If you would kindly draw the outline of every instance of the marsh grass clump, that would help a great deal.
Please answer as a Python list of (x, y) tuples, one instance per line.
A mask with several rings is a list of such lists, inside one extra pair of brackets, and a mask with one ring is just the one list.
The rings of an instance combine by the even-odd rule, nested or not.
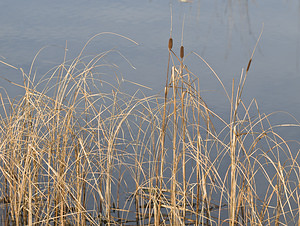
[(24, 84), (15, 84), (24, 89), (24, 95), (15, 99), (1, 94), (2, 113), (0, 120), (0, 180), (1, 224), (6, 225), (207, 225), (264, 225), (295, 224), (300, 223), (299, 182), (300, 173), (299, 160), (299, 143), (284, 140), (278, 131), (280, 127), (299, 127), (299, 123), (283, 125), (270, 125), (270, 115), (259, 113), (257, 101), (253, 100), (248, 106), (242, 100), (242, 92), (253, 56), (251, 56), (246, 71), (242, 71), (238, 85), (233, 81), (231, 91), (228, 93), (221, 80), (205, 60), (195, 52), (189, 56), (195, 56), (208, 67), (224, 89), (230, 108), (228, 119), (222, 118), (210, 108), (201, 95), (199, 78), (190, 71), (184, 63), (184, 49), (181, 45), (179, 58), (173, 50), (173, 41), (171, 37), (168, 44), (169, 58), (166, 84), (163, 96), (147, 96), (139, 89), (132, 95), (122, 92), (120, 88), (122, 81), (117, 78), (114, 82), (100, 73), (107, 66), (114, 72), (115, 65), (108, 65), (104, 59), (114, 49), (89, 57), (83, 56), (83, 51), (72, 61), (63, 60), (61, 64), (49, 71), (40, 81), (36, 82), (32, 67), (27, 74), (21, 68)]

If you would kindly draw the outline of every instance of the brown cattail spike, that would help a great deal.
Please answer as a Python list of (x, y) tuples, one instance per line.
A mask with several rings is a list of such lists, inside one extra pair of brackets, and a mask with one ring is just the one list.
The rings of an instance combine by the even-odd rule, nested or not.
[(173, 45), (173, 39), (171, 37), (169, 40), (168, 46), (169, 50), (171, 50)]
[(247, 69), (246, 72), (248, 72), (252, 61), (252, 58), (251, 58), (248, 63)]
[(184, 47), (182, 45), (180, 48), (180, 57), (183, 58), (184, 56)]

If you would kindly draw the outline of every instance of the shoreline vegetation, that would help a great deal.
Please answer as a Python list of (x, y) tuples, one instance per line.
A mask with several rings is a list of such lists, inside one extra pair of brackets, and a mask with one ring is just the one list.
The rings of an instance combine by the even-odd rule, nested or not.
[(130, 38), (108, 32), (98, 34), (89, 40), (77, 57), (71, 61), (66, 61), (66, 53), (62, 63), (51, 70), (37, 82), (34, 70), (34, 60), (28, 73), (1, 61), (1, 62), (22, 72), (24, 84), (14, 84), (24, 89), (24, 95), (15, 99), (1, 93), (0, 144), (0, 207), (1, 225), (224, 225), (300, 225), (300, 178), (299, 141), (284, 140), (278, 129), (300, 127), (299, 121), (292, 124), (271, 125), (269, 119), (273, 114), (267, 115), (259, 112), (256, 99), (247, 106), (242, 100), (242, 92), (253, 57), (254, 50), (245, 71), (242, 70), (240, 80), (237, 84), (233, 80), (231, 90), (227, 91), (219, 77), (204, 59), (198, 53), (191, 53), (207, 66), (223, 88), (230, 107), (227, 119), (223, 118), (213, 111), (201, 96), (198, 77), (192, 73), (184, 63), (184, 47), (181, 45), (179, 57), (173, 51), (173, 41), (171, 37), (168, 44), (169, 57), (164, 96), (145, 96), (140, 88), (132, 95), (122, 92), (120, 88), (122, 81), (116, 74), (115, 84), (106, 81), (100, 70), (106, 67), (115, 67), (106, 63), (105, 56), (114, 50), (109, 50), (92, 57), (83, 55), (84, 49), (96, 36), (109, 35), (117, 35), (134, 43)]

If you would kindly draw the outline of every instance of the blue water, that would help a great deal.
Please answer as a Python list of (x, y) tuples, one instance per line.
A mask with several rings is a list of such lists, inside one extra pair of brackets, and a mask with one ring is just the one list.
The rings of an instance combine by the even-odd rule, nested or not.
[[(86, 49), (83, 55), (94, 55), (114, 48), (122, 53), (131, 64), (115, 51), (104, 58), (108, 63), (118, 65), (117, 73), (119, 77), (149, 87), (146, 89), (125, 81), (122, 87), (126, 92), (133, 92), (139, 88), (148, 95), (161, 93), (165, 85), (168, 55), (168, 41), (171, 32), (174, 42), (173, 50), (177, 53), (182, 42), (185, 48), (185, 64), (200, 80), (201, 94), (211, 109), (229, 121), (229, 104), (221, 85), (211, 71), (192, 51), (202, 56), (215, 71), (230, 94), (233, 78), (237, 87), (240, 75), (247, 65), (262, 28), (263, 32), (252, 61), (243, 95), (246, 106), (256, 98), (261, 114), (281, 111), (288, 112), (300, 122), (300, 1), (268, 0), (259, 1), (249, 0), (195, 0), (191, 3), (181, 3), (176, 0), (119, 0), (90, 0), (86, 1), (74, 0), (57, 1), (33, 0), (25, 1), (0, 1), (0, 60), (28, 72), (35, 54), (42, 48), (48, 46), (40, 54), (33, 69), (37, 72), (37, 80), (43, 76), (49, 69), (63, 62), (65, 47), (67, 46), (67, 58), (72, 59), (77, 56), (86, 42), (94, 35), (103, 32), (111, 32), (123, 35), (136, 41), (138, 45), (123, 38), (110, 34), (103, 34), (94, 39)], [(5, 88), (11, 97), (22, 94), (23, 90), (13, 85), (8, 81), (22, 83), (23, 78), (20, 71), (0, 63), (0, 86)], [(279, 113), (269, 118), (273, 124), (288, 123), (295, 123), (294, 119), (286, 113)], [(291, 129), (280, 129), (282, 138), (299, 140), (300, 128)], [(224, 167), (228, 167), (228, 161), (224, 160)], [(264, 180), (259, 185), (264, 187)], [(255, 115), (254, 109), (250, 114)]]
[[(68, 59), (76, 57), (86, 41), (94, 35), (101, 32), (114, 32), (128, 37), (138, 42), (138, 46), (124, 39), (111, 35), (104, 35), (96, 38), (86, 50), (86, 54), (96, 54), (114, 48), (118, 49), (136, 68), (131, 67), (122, 57), (115, 53), (108, 56), (108, 61), (119, 66), (119, 76), (147, 86), (153, 90), (144, 90), (148, 94), (155, 94), (161, 91), (165, 83), (168, 53), (167, 46), (171, 25), (171, 7), (173, 16), (172, 35), (174, 42), (174, 51), (178, 52), (182, 38), (182, 27), (184, 22), (183, 43), (185, 47), (185, 56), (193, 51), (201, 55), (213, 68), (230, 93), (233, 78), (238, 79), (242, 71), (246, 67), (263, 25), (264, 30), (253, 59), (243, 96), (246, 103), (250, 103), (253, 98), (257, 99), (261, 112), (269, 113), (282, 110), (291, 113), (296, 119), (300, 120), (300, 64), (300, 18), (299, 1), (267, 0), (263, 1), (229, 0), (225, 1), (217, 0), (195, 0), (191, 3), (182, 3), (178, 1), (140, 0), (122, 1), (96, 0), (82, 1), (76, 0), (56, 1), (33, 0), (29, 1), (1, 1), (0, 6), (1, 11), (0, 16), (1, 25), (0, 34), (0, 58), (5, 62), (28, 71), (31, 62), (38, 50), (45, 46), (49, 46), (39, 55), (36, 65), (37, 75), (40, 76), (52, 67), (62, 62), (65, 47), (67, 41)], [(225, 101), (224, 94), (219, 83), (202, 61), (191, 53), (185, 60), (185, 64), (200, 78), (203, 95), (211, 105), (222, 110)], [(12, 81), (18, 82), (22, 81), (21, 73), (4, 65), (0, 64), (0, 75)], [(23, 92), (2, 79), (0, 84), (4, 87), (9, 87), (9, 93), (13, 96)], [(279, 115), (275, 120), (292, 121), (285, 116)]]

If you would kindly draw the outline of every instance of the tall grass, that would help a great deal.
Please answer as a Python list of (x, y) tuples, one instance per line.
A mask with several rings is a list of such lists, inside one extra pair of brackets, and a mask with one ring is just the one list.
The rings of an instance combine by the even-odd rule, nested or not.
[(61, 64), (51, 70), (37, 82), (33, 64), (28, 74), (21, 69), (24, 84), (14, 84), (24, 89), (24, 95), (14, 99), (2, 92), (1, 99), (2, 113), (0, 121), (0, 160), (1, 224), (6, 225), (186, 225), (220, 225), (224, 224), (237, 225), (287, 225), (300, 223), (299, 182), (300, 175), (299, 158), (299, 141), (290, 142), (283, 139), (278, 130), (281, 127), (299, 127), (299, 123), (280, 125), (271, 125), (270, 120), (271, 114), (267, 115), (259, 112), (257, 103), (254, 99), (248, 106), (242, 101), (242, 92), (252, 59), (252, 55), (246, 70), (242, 72), (238, 85), (233, 82), (229, 93), (218, 76), (204, 59), (196, 53), (191, 54), (209, 68), (223, 89), (231, 109), (227, 119), (221, 117), (209, 107), (202, 97), (198, 77), (192, 73), (184, 63), (184, 49), (182, 45), (179, 58), (173, 50), (173, 40), (169, 39), (169, 58), (167, 80), (163, 96), (147, 96), (139, 89), (132, 95), (122, 92), (120, 86), (122, 80), (116, 77), (114, 82), (100, 72), (110, 68), (113, 73), (117, 68), (106, 63), (105, 56), (116, 50), (110, 50), (91, 57), (83, 56), (85, 45), (81, 53), (72, 61), (67, 61), (66, 56)]

